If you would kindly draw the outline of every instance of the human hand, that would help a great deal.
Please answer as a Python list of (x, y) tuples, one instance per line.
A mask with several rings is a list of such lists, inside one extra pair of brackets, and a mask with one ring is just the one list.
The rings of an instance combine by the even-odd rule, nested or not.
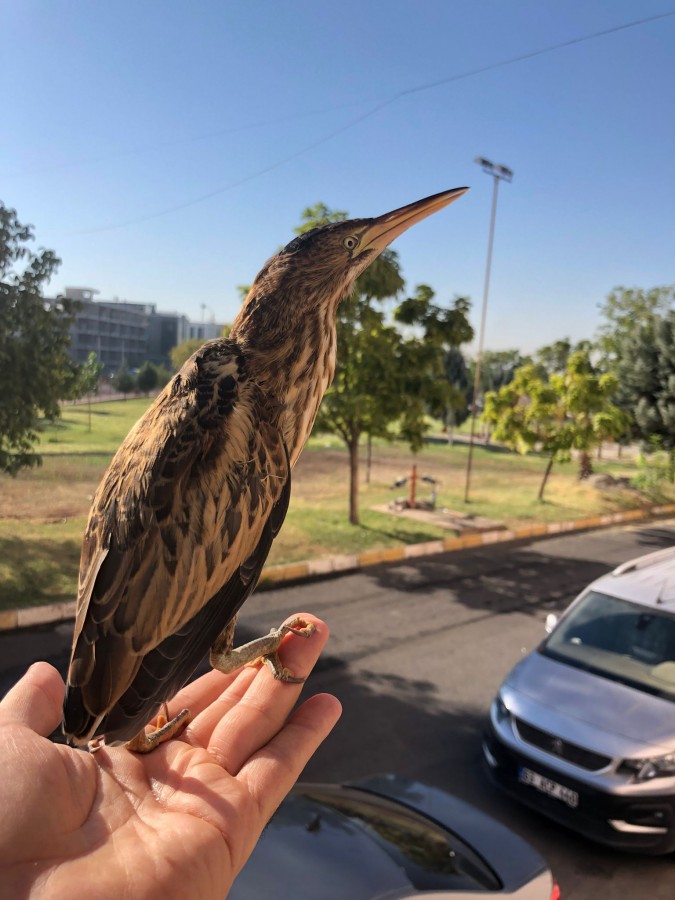
[[(188, 706), (193, 719), (183, 733), (146, 755), (135, 755), (123, 747), (103, 747), (93, 754), (50, 742), (47, 737), (60, 722), (64, 685), (59, 673), (47, 663), (36, 663), (0, 703), (0, 897), (15, 900), (26, 897), (56, 900), (84, 894), (94, 898), (201, 898), (223, 898), (254, 847), (265, 824), (295, 782), (308, 760), (336, 723), (341, 711), (337, 698), (324, 694), (311, 697), (289, 716), (303, 686), (276, 682), (266, 667), (242, 669), (228, 676), (212, 671), (184, 688), (170, 704), (170, 716)], [(310, 640), (287, 635), (280, 650), (285, 666), (302, 677), (309, 674), (329, 636), (326, 624), (304, 612), (301, 617), (317, 627)]]

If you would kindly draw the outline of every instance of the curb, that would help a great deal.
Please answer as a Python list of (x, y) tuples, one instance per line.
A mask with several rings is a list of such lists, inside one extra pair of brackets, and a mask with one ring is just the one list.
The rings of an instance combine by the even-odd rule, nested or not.
[[(464, 550), (495, 543), (516, 543), (524, 540), (544, 538), (564, 533), (601, 529), (621, 524), (640, 522), (675, 515), (675, 503), (648, 508), (588, 517), (582, 519), (547, 524), (541, 523), (510, 530), (502, 529), (392, 548), (365, 551), (361, 553), (328, 557), (309, 561), (269, 567), (263, 570), (259, 586), (268, 589), (281, 585), (328, 577), (386, 563), (398, 562), (414, 558)], [(73, 619), (75, 615), (75, 600), (29, 608), (0, 611), (0, 632), (32, 627)]]

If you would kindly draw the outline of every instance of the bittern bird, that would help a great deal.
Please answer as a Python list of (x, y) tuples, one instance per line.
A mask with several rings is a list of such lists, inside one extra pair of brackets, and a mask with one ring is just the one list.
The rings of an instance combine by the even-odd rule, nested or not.
[(255, 587), (273, 540), (284, 521), (290, 497), (291, 471), (311, 431), (322, 398), (333, 377), (336, 358), (336, 309), (359, 275), (401, 232), (460, 197), (468, 189), (458, 188), (431, 196), (376, 218), (351, 220), (319, 227), (296, 238), (264, 265), (254, 282), (228, 338), (208, 341), (189, 359), (130, 432), (115, 455), (95, 495), (82, 547), (75, 627), (63, 714), (63, 730), (72, 743), (127, 743), (134, 750), (147, 751), (177, 731), (188, 718), (188, 711), (147, 735), (144, 729), (190, 677), (209, 647), (212, 667), (227, 672), (262, 658), (281, 680), (297, 680), (282, 667), (276, 652), (286, 631), (308, 635), (310, 629), (301, 621), (292, 622), (243, 647), (232, 649), (236, 614)]

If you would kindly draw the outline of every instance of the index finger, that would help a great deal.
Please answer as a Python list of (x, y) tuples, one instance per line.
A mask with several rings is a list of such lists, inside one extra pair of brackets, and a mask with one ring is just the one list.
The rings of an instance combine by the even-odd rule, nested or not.
[[(192, 724), (192, 735), (199, 735), (200, 740), (233, 776), (248, 758), (270, 740), (283, 726), (296, 703), (303, 687), (303, 683), (288, 683), (275, 679), (265, 667), (258, 671), (236, 703), (216, 704)], [(291, 633), (284, 637), (279, 651), (285, 665), (293, 675), (304, 679), (308, 677), (328, 639), (328, 625), (310, 613), (300, 613), (293, 617), (312, 625), (314, 629), (309, 637), (301, 637)]]

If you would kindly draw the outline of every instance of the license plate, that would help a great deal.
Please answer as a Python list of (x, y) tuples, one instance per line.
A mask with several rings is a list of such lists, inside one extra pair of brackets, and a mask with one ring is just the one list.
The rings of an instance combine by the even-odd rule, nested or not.
[(579, 801), (579, 794), (575, 791), (564, 786), (528, 768), (523, 767), (519, 768), (518, 777), (519, 782), (531, 786), (542, 793), (566, 803), (569, 807), (574, 808), (578, 807)]

